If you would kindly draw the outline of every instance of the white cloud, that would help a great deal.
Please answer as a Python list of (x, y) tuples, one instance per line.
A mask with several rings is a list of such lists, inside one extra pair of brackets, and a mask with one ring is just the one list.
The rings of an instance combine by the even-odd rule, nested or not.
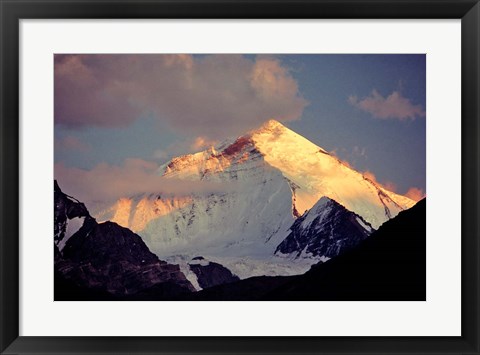
[(357, 96), (350, 96), (348, 99), (349, 103), (358, 108), (373, 115), (375, 118), (384, 119), (400, 119), (398, 120), (414, 119), (418, 117), (425, 117), (425, 112), (421, 105), (413, 105), (410, 100), (402, 96), (400, 92), (395, 91), (386, 98), (375, 90), (373, 90), (370, 96), (368, 96), (360, 100)]

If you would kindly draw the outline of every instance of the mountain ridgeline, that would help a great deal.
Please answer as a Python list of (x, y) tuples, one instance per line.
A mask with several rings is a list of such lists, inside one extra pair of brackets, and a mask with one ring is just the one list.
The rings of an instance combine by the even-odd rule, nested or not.
[(113, 205), (92, 215), (84, 204), (63, 192), (55, 180), (54, 199), (55, 300), (424, 300), (425, 293), (425, 200), (417, 204), (408, 198), (391, 192), (354, 170), (331, 154), (272, 119), (258, 129), (200, 152), (174, 158), (159, 167), (157, 176), (160, 185), (173, 186), (177, 181), (216, 187), (207, 193), (201, 189), (193, 191), (148, 193), (123, 198)]

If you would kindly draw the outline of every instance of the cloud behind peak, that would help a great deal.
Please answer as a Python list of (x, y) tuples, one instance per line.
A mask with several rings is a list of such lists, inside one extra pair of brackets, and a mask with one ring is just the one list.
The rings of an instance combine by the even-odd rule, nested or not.
[(146, 115), (153, 115), (178, 132), (188, 135), (217, 139), (241, 133), (259, 125), (263, 120), (273, 117), (282, 122), (299, 119), (307, 102), (301, 95), (296, 81), (279, 61), (269, 58), (250, 59), (240, 55), (222, 55), (192, 56), (187, 54), (173, 55), (158, 54), (128, 55), (103, 54), (99, 55), (59, 55), (55, 57), (55, 124), (75, 129), (86, 126), (109, 127), (119, 127), (128, 125)]

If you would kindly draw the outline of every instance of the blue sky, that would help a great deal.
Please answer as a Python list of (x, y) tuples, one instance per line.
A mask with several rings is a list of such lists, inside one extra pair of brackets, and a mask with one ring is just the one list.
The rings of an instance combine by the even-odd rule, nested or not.
[(276, 118), (288, 127), (344, 160), (357, 170), (374, 174), (378, 182), (403, 194), (413, 187), (425, 193), (426, 153), (426, 59), (424, 55), (326, 55), (168, 56), (108, 56), (56, 56), (55, 64), (55, 163), (64, 167), (91, 170), (100, 164), (122, 166), (126, 159), (135, 158), (159, 164), (174, 155), (191, 152), (202, 145), (239, 135), (271, 118)]

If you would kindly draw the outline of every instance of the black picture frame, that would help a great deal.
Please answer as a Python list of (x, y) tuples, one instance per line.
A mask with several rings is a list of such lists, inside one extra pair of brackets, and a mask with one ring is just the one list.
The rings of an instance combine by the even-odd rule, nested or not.
[[(392, 353), (467, 354), (479, 354), (479, 223), (479, 120), (480, 6), (477, 0), (313, 0), (306, 1), (284, 0), (198, 0), (126, 0), (99, 1), (85, 0), (64, 1), (56, 0), (0, 0), (1, 32), (1, 138), (0, 177), (1, 194), (0, 215), (0, 251), (1, 255), (0, 286), (0, 350), (2, 354), (95, 354), (138, 354), (142, 353), (175, 354), (199, 353), (208, 354), (337, 354)], [(299, 19), (326, 18), (369, 18), (373, 19), (416, 18), (430, 19), (445, 18), (461, 19), (462, 73), (462, 172), (462, 335), (458, 337), (23, 337), (19, 336), (19, 112), (19, 19), (33, 19), (122, 18), (221, 18), (225, 19), (244, 18), (295, 18)]]

